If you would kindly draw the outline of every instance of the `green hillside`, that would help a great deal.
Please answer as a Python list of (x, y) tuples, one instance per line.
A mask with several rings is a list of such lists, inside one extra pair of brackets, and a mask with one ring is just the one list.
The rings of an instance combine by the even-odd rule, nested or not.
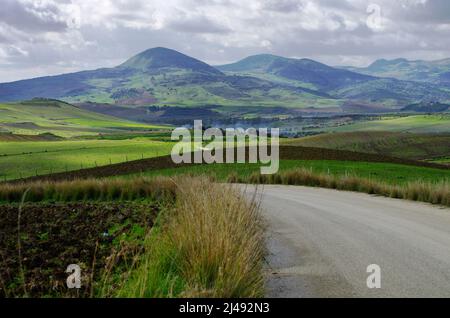
[(0, 104), (0, 132), (27, 135), (36, 135), (45, 133), (49, 133), (63, 137), (69, 137), (81, 135), (90, 135), (100, 133), (110, 133), (126, 131), (144, 131), (152, 129), (164, 128), (161, 126), (156, 126), (137, 123), (91, 112), (66, 103), (54, 100), (37, 99), (29, 101), (17, 103)]
[(307, 147), (316, 147), (378, 154), (402, 158), (421, 160), (435, 158), (444, 158), (450, 155), (450, 133), (442, 135), (438, 134), (421, 134), (394, 132), (368, 131), (363, 131), (359, 132), (349, 132), (325, 134), (284, 141), (286, 145), (295, 145)]
[(341, 132), (364, 131), (377, 131), (400, 132), (425, 133), (450, 133), (450, 114), (440, 114), (438, 115), (423, 115), (399, 117), (387, 117), (376, 120), (359, 122), (358, 123), (336, 127), (327, 128), (326, 130), (330, 132)]

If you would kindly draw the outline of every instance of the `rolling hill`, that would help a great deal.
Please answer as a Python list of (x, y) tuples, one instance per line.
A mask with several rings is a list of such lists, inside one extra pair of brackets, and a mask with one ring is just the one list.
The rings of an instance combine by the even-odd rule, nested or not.
[(374, 107), (380, 106), (397, 109), (426, 100), (442, 102), (450, 101), (450, 92), (430, 83), (421, 83), (376, 77), (333, 67), (308, 59), (292, 59), (269, 55), (260, 55), (249, 57), (234, 64), (215, 67), (176, 51), (164, 48), (153, 48), (136, 55), (117, 67), (32, 79), (0, 84), (0, 101), (6, 102), (26, 100), (39, 97), (60, 99), (72, 103), (92, 102), (130, 107), (149, 106), (210, 107), (232, 106), (237, 107), (257, 106), (313, 109), (318, 108), (329, 108), (339, 112), (341, 106), (351, 101)]
[(424, 134), (393, 132), (371, 131), (349, 132), (325, 134), (295, 139), (286, 141), (284, 144), (288, 145), (308, 147), (313, 147), (369, 153), (377, 154), (407, 159), (420, 160), (445, 157), (450, 156), (450, 134)]
[[(157, 126), (142, 124), (88, 111), (61, 101), (44, 99), (36, 99), (17, 103), (10, 103), (0, 104), (0, 133), (5, 134), (10, 133), (28, 135), (37, 135), (49, 133), (62, 137), (69, 137), (81, 135), (90, 135), (100, 133), (114, 133), (128, 131), (147, 131), (151, 129), (162, 128), (162, 126)], [(2, 139), (13, 139), (3, 135)]]
[(424, 115), (402, 116), (399, 117), (395, 116), (388, 116), (377, 118), (373, 120), (366, 120), (337, 127), (329, 127), (324, 130), (328, 132), (352, 132), (359, 131), (357, 132), (368, 131), (372, 132), (374, 131), (414, 133), (437, 134), (444, 134), (449, 133), (450, 121), (450, 114), (434, 114), (432, 115)]

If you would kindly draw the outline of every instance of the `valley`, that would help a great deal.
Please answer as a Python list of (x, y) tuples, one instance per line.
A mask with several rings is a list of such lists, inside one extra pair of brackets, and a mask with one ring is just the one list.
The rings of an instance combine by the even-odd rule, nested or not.
[[(407, 200), (437, 205), (432, 211), (449, 207), (450, 153), (450, 92), (445, 82), (432, 75), (418, 82), (409, 70), (396, 79), (389, 70), (379, 72), (333, 67), (308, 59), (286, 58), (267, 54), (251, 56), (230, 65), (214, 66), (170, 49), (153, 47), (115, 67), (0, 84), (0, 212), (3, 216), (0, 222), (1, 250), (4, 265), (0, 273), (0, 295), (8, 297), (247, 297), (265, 296), (264, 256), (265, 246), (262, 212), (258, 202), (249, 200), (236, 184), (256, 185), (270, 189), (279, 189), (281, 198), (291, 185), (301, 192), (302, 186), (363, 193), (396, 199), (400, 206)], [(175, 141), (171, 141), (171, 131), (178, 126), (192, 129), (194, 120), (202, 120), (205, 128), (280, 128), (280, 170), (274, 175), (261, 175), (261, 164), (175, 164), (170, 156)], [(82, 289), (76, 294), (66, 288), (64, 268), (67, 262), (80, 263), (85, 274)], [(18, 240), (25, 258), (20, 259), (15, 247), (17, 219), (21, 230)], [(68, 240), (67, 235), (76, 235), (78, 240)], [(310, 189), (311, 194), (326, 190)], [(22, 260), (27, 269), (16, 265)], [(289, 212), (296, 209), (288, 204)]]

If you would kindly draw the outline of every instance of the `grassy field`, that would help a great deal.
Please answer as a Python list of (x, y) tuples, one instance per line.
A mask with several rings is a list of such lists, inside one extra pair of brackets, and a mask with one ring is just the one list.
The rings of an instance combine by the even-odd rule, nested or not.
[(35, 100), (27, 102), (4, 104), (0, 104), (0, 132), (10, 132), (15, 134), (34, 135), (45, 133), (51, 133), (58, 136), (65, 137), (69, 137), (85, 135), (90, 135), (98, 133), (116, 133), (126, 131), (145, 131), (164, 128), (163, 126), (159, 126), (137, 123), (87, 111), (72, 105), (57, 101), (47, 100)]
[(332, 133), (295, 139), (289, 139), (281, 141), (286, 145), (312, 147), (335, 149), (378, 154), (408, 159), (421, 160), (446, 157), (450, 155), (450, 133), (446, 134), (419, 134), (395, 132), (369, 131), (362, 131), (360, 132), (354, 132)]
[(166, 155), (170, 153), (173, 143), (162, 141), (158, 141), (146, 138), (136, 138), (132, 140), (87, 140), (43, 142), (0, 142), (0, 179), (10, 179), (61, 172), (99, 166), (109, 165), (116, 163)]
[(378, 120), (358, 122), (358, 123), (336, 127), (327, 128), (326, 131), (333, 132), (371, 131), (403, 132), (422, 133), (450, 133), (450, 114), (440, 114), (438, 115), (423, 115), (399, 117), (386, 117)]
[[(404, 184), (415, 181), (433, 182), (450, 181), (450, 170), (445, 170), (423, 167), (417, 167), (397, 164), (385, 163), (361, 162), (340, 161), (328, 160), (280, 160), (280, 171), (286, 171), (294, 169), (303, 168), (316, 173), (323, 173), (338, 176), (347, 175), (376, 180), (392, 184)], [(226, 181), (229, 175), (234, 174), (244, 177), (248, 177), (260, 171), (260, 165), (256, 164), (214, 164), (212, 165), (200, 165), (144, 172), (142, 175), (149, 176), (156, 176), (195, 175), (193, 176), (206, 175), (213, 176), (219, 180)]]

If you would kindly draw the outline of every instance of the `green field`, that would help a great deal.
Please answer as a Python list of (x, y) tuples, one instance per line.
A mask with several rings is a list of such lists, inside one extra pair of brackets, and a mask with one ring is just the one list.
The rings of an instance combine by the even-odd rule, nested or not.
[[(306, 168), (318, 173), (328, 173), (334, 175), (344, 175), (355, 176), (377, 180), (392, 184), (403, 184), (416, 181), (437, 182), (446, 181), (450, 181), (450, 170), (444, 170), (432, 168), (418, 167), (404, 165), (385, 163), (358, 162), (317, 160), (311, 161), (299, 160), (280, 160), (280, 171), (285, 171), (297, 168)], [(237, 174), (238, 176), (245, 177), (260, 171), (260, 165), (256, 164), (215, 164), (211, 165), (201, 165), (145, 172), (144, 176), (158, 176), (156, 175), (170, 176), (187, 174), (198, 175), (209, 175), (214, 176), (218, 179), (224, 181), (232, 174)]]
[(400, 132), (427, 133), (450, 133), (450, 114), (440, 114), (438, 115), (423, 115), (400, 117), (387, 117), (371, 121), (365, 121), (343, 126), (326, 128), (326, 130), (330, 132), (341, 132), (364, 131), (377, 131)]
[(28, 102), (4, 104), (0, 104), (0, 132), (28, 135), (35, 135), (45, 133), (51, 133), (58, 136), (65, 137), (70, 137), (103, 133), (115, 133), (127, 131), (146, 131), (163, 128), (162, 126), (158, 126), (133, 122), (84, 110), (72, 105), (57, 101), (49, 100), (33, 100)]
[(0, 142), (0, 180), (10, 179), (61, 172), (111, 164), (122, 162), (155, 157), (169, 154), (174, 143), (169, 142), (152, 140), (147, 138), (136, 138), (132, 140), (93, 140), (71, 141), (70, 140), (50, 142)]
[(311, 147), (325, 148), (378, 154), (401, 158), (419, 160), (432, 159), (436, 158), (439, 159), (450, 155), (450, 133), (446, 134), (421, 134), (394, 132), (370, 131), (333, 133), (293, 139), (282, 140), (284, 145)]

